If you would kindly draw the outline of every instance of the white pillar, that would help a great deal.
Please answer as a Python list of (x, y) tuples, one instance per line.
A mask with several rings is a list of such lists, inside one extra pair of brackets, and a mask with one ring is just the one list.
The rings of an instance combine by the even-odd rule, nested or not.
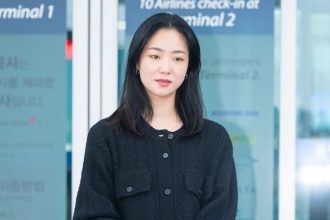
[(110, 115), (117, 108), (118, 86), (118, 30), (117, 26), (118, 22), (118, 1), (112, 0), (103, 0), (102, 15), (102, 78), (101, 85), (102, 91), (101, 104), (101, 117), (106, 117)]
[(90, 19), (89, 37), (90, 35), (89, 42), (89, 64), (90, 62), (89, 69), (89, 110), (90, 108), (89, 117), (89, 125), (91, 126), (95, 124), (101, 117), (101, 70), (102, 72), (101, 66), (102, 62), (101, 55), (101, 50), (102, 46), (101, 37), (102, 30), (101, 26), (102, 22), (101, 17), (102, 15), (101, 0), (90, 0), (90, 14), (89, 21)]
[(118, 2), (113, 0), (73, 0), (73, 84), (72, 141), (72, 213), (73, 213), (80, 180), (83, 161), (85, 150), (86, 138), (90, 127), (102, 118), (108, 117), (117, 107), (118, 80), (118, 57), (117, 18)]
[(280, 86), (280, 137), (279, 170), (279, 220), (295, 220), (295, 177), (296, 161), (295, 157), (296, 141), (296, 36), (297, 38), (296, 30), (297, 18), (296, 20), (297, 8), (297, 0), (292, 0), (288, 1), (281, 1), (281, 10), (282, 14), (281, 19), (281, 49)]
[(88, 37), (89, 29), (89, 0), (73, 0), (73, 72), (72, 83), (73, 81), (72, 90), (72, 135), (72, 210), (74, 209), (77, 192), (79, 185), (84, 154), (86, 138), (88, 127), (89, 110), (88, 109), (88, 87), (89, 68), (88, 47), (89, 35)]

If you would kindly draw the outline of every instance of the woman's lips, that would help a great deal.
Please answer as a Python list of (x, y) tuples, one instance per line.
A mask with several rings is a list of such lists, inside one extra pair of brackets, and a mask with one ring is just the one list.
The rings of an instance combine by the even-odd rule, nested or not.
[(170, 80), (164, 79), (159, 79), (155, 81), (159, 84), (157, 85), (159, 85), (163, 87), (167, 86), (172, 82)]

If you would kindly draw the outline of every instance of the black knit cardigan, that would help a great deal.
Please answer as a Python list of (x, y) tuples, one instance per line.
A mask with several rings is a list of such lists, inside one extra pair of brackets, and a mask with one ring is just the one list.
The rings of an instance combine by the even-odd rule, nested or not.
[(189, 137), (183, 136), (183, 128), (173, 132), (165, 130), (157, 130), (152, 127), (144, 120), (140, 120), (139, 125), (145, 135), (138, 135), (128, 131), (116, 132), (107, 125), (106, 119), (100, 121), (89, 130), (82, 173), (73, 219), (78, 220), (157, 220), (235, 220), (237, 208), (237, 182), (231, 141), (225, 129), (217, 123), (204, 119), (203, 128), (199, 133)]

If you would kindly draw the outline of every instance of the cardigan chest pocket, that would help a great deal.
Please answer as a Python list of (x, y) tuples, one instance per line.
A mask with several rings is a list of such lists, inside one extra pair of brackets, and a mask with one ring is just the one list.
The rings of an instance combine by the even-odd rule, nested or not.
[(187, 170), (185, 173), (185, 183), (188, 190), (189, 191), (195, 195), (198, 199), (200, 199), (202, 198), (203, 190), (202, 191), (203, 187), (204, 179), (203, 175), (200, 171), (196, 170)]
[(204, 176), (203, 175), (200, 171), (196, 170), (186, 170), (184, 174), (184, 179), (186, 190), (185, 202), (185, 211), (186, 215), (187, 215), (185, 219), (194, 219), (194, 216), (198, 213), (202, 206), (201, 202), (203, 193), (202, 189), (203, 189), (204, 180)]
[(131, 196), (148, 191), (150, 190), (151, 186), (151, 175), (149, 171), (144, 169), (140, 169), (142, 170), (134, 170), (121, 172), (117, 174), (116, 179), (116, 191), (117, 199), (119, 199), (125, 197)]
[(151, 183), (152, 180), (150, 171), (143, 169), (135, 170), (120, 172), (116, 175), (115, 179), (116, 187), (116, 195), (121, 219), (146, 219), (150, 213), (146, 213), (146, 210), (150, 209), (152, 202)]

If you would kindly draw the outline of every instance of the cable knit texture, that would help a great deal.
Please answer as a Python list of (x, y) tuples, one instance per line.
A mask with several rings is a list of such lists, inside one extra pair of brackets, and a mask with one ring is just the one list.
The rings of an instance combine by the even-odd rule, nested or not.
[(139, 126), (145, 135), (140, 136), (128, 131), (118, 132), (108, 126), (105, 118), (91, 128), (88, 135), (82, 173), (73, 220), (80, 220), (224, 220), (235, 220), (237, 208), (237, 184), (232, 145), (228, 134), (222, 126), (205, 118), (202, 131), (190, 137), (184, 137), (183, 127), (175, 132), (154, 129), (141, 118)]

